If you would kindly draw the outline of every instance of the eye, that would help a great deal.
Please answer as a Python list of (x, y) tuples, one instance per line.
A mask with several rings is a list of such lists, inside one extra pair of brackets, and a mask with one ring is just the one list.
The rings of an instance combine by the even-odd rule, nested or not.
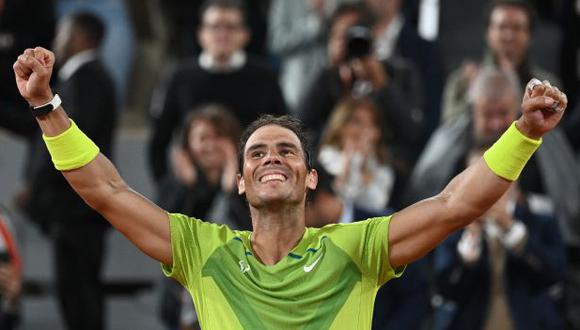
[(255, 151), (251, 153), (251, 157), (255, 159), (256, 159), (260, 158), (264, 156), (264, 152), (262, 151)]
[(280, 154), (283, 156), (289, 156), (294, 155), (294, 151), (290, 149), (285, 149), (281, 150)]

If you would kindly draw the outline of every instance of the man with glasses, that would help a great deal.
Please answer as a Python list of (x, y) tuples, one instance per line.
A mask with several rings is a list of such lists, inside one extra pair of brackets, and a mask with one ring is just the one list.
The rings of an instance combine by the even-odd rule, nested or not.
[(195, 58), (181, 63), (168, 76), (159, 87), (153, 97), (151, 105), (151, 113), (154, 120), (153, 133), (149, 148), (150, 163), (155, 180), (159, 182), (167, 173), (167, 155), (168, 147), (174, 132), (179, 128), (188, 111), (205, 103), (220, 103), (231, 109), (244, 126), (256, 119), (261, 114), (267, 113), (281, 115), (287, 112), (285, 103), (276, 76), (266, 63), (253, 58), (244, 52), (244, 48), (250, 39), (250, 32), (247, 25), (245, 7), (241, 1), (233, 0), (207, 0), (200, 8), (200, 26), (198, 30), (198, 39), (203, 51)]
[(480, 70), (484, 68), (498, 68), (505, 71), (512, 71), (516, 74), (522, 89), (531, 78), (535, 77), (541, 80), (547, 80), (556, 85), (560, 85), (558, 79), (551, 73), (539, 67), (530, 58), (530, 50), (535, 24), (535, 12), (529, 3), (519, 0), (501, 0), (490, 3), (485, 14), (485, 39), (488, 48), (480, 64), (469, 62), (450, 74), (444, 90), (441, 122), (453, 121), (469, 110), (469, 101), (468, 90)]

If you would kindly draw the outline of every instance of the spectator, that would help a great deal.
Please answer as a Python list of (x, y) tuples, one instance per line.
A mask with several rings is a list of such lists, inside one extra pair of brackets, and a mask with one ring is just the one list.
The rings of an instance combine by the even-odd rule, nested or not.
[(280, 82), (286, 101), (291, 109), (295, 111), (299, 101), (316, 76), (324, 67), (326, 59), (326, 49), (325, 45), (326, 33), (326, 25), (337, 4), (347, 0), (299, 0), (295, 1), (273, 0), (270, 8), (269, 31), (269, 47), (271, 52), (279, 57), (281, 61), (281, 71)]
[(9, 220), (0, 209), (0, 329), (7, 330), (16, 329), (20, 321), (20, 309), (19, 305), (22, 287), (22, 267), (19, 250), (17, 244), (16, 236)]
[(154, 121), (153, 133), (149, 147), (149, 158), (154, 178), (158, 183), (168, 172), (167, 155), (169, 145), (174, 134), (183, 121), (188, 111), (197, 106), (209, 103), (220, 103), (231, 109), (242, 125), (246, 125), (263, 113), (282, 114), (286, 113), (286, 107), (275, 75), (266, 64), (246, 55), (243, 49), (250, 36), (246, 25), (245, 10), (241, 2), (234, 0), (207, 0), (201, 8), (202, 20), (198, 35), (203, 51), (198, 57), (180, 64), (159, 87), (152, 100), (151, 113)]
[(529, 57), (529, 51), (535, 20), (535, 15), (531, 6), (524, 1), (512, 0), (492, 1), (488, 8), (485, 21), (486, 25), (486, 39), (488, 50), (480, 64), (469, 62), (457, 70), (451, 73), (446, 83), (444, 94), (442, 122), (456, 119), (469, 110), (468, 97), (468, 91), (472, 82), (481, 68), (491, 67), (515, 72), (522, 90), (531, 78), (535, 77), (541, 80), (549, 80), (555, 85), (559, 85), (554, 75), (536, 66)]
[(372, 21), (367, 7), (362, 3), (340, 6), (331, 19), (328, 46), (329, 65), (320, 73), (311, 86), (301, 104), (298, 115), (314, 136), (313, 140), (318, 141), (317, 132), (322, 131), (330, 114), (339, 100), (346, 96), (357, 97), (370, 96), (377, 104), (383, 119), (382, 125), (390, 134), (385, 136), (386, 143), (392, 147), (393, 156), (397, 161), (396, 167), (401, 169), (401, 183), (404, 183), (405, 170), (410, 171), (419, 152), (421, 138), (416, 133), (421, 130), (422, 122), (418, 76), (410, 63), (402, 60), (390, 60), (382, 63), (371, 53), (369, 44), (366, 53), (348, 52), (348, 40), (354, 41), (359, 32), (368, 43), (371, 39), (370, 30), (365, 26), (366, 22)]
[[(160, 205), (170, 211), (193, 215), (217, 221), (224, 221), (231, 227), (241, 230), (249, 229), (251, 225), (248, 212), (245, 203), (235, 190), (236, 176), (238, 169), (238, 163), (236, 145), (241, 133), (241, 127), (233, 115), (223, 107), (216, 104), (203, 106), (192, 112), (187, 117), (179, 143), (172, 153), (173, 170), (163, 182), (160, 197)], [(229, 211), (226, 206), (232, 207)]]
[(133, 66), (133, 58), (135, 53), (136, 45), (132, 21), (127, 8), (128, 1), (122, 0), (56, 0), (59, 18), (77, 12), (88, 12), (92, 13), (100, 19), (109, 33), (105, 36), (100, 49), (100, 58), (114, 81), (115, 92), (120, 112), (124, 109), (125, 102), (130, 82), (130, 77)]
[[(105, 235), (109, 226), (103, 218), (84, 203), (73, 190), (61, 174), (54, 167), (39, 135), (32, 157), (29, 201), (25, 202), (29, 214), (34, 221), (40, 223), (53, 241), (56, 285), (61, 312), (67, 329), (103, 329), (105, 325), (105, 309), (101, 278), (104, 253)], [(86, 134), (99, 143), (101, 150), (104, 154), (111, 155), (113, 135), (117, 114), (113, 80), (96, 54), (105, 34), (104, 25), (97, 17), (88, 13), (78, 12), (65, 17), (59, 22), (54, 47), (57, 61), (60, 65), (57, 90), (69, 110), (74, 114), (77, 125), (85, 130)]]
[[(350, 222), (354, 219), (362, 219), (386, 213), (388, 204), (395, 179), (395, 172), (390, 163), (390, 159), (383, 135), (382, 122), (379, 109), (370, 99), (346, 99), (337, 105), (329, 120), (321, 145), (318, 160), (321, 169), (330, 174), (332, 181), (328, 183), (342, 203), (342, 214), (339, 222)], [(326, 184), (321, 182), (322, 187)]]
[[(434, 329), (564, 329), (563, 321), (554, 300), (548, 293), (549, 288), (563, 281), (566, 270), (566, 255), (557, 224), (553, 216), (540, 215), (532, 211), (515, 183), (495, 205), (478, 220), (472, 223), (462, 231), (455, 233), (436, 249), (434, 257), (434, 267), (438, 293), (442, 299), (435, 313)], [(480, 158), (483, 152), (478, 150), (470, 156), (471, 163)]]
[[(238, 230), (247, 230), (252, 226), (245, 200), (234, 190), (238, 168), (236, 145), (241, 133), (241, 127), (233, 115), (223, 107), (215, 104), (200, 107), (188, 115), (178, 145), (172, 153), (173, 170), (162, 183), (159, 195), (159, 205), (170, 212), (177, 212), (215, 221)], [(161, 312), (162, 318), (169, 329), (188, 329), (194, 325), (198, 327), (191, 299), (186, 290), (172, 279), (164, 278), (162, 292)]]
[[(457, 120), (443, 124), (433, 135), (416, 165), (409, 183), (408, 203), (430, 195), (443, 185), (446, 180), (462, 169), (468, 152), (472, 145), (489, 143), (514, 121), (519, 111), (519, 84), (517, 78), (512, 74), (491, 68), (481, 70), (475, 79), (471, 91), (472, 113), (464, 113)], [(580, 199), (580, 178), (577, 174), (577, 168), (572, 150), (562, 131), (558, 129), (545, 136), (541, 150), (529, 160), (528, 166), (522, 173), (519, 183), (521, 189), (525, 194), (534, 196), (532, 206), (535, 212), (540, 206), (545, 214), (556, 212), (565, 243), (577, 247), (580, 243), (580, 224), (578, 220), (580, 209), (578, 203)]]
[(403, 0), (365, 0), (368, 5), (377, 16), (373, 29), (375, 44), (375, 52), (378, 59), (384, 61), (395, 57), (399, 57), (409, 61), (417, 68), (422, 95), (422, 101), (420, 105), (424, 119), (424, 131), (422, 135), (423, 143), (437, 126), (439, 121), (443, 80), (443, 66), (441, 53), (437, 44), (421, 37), (410, 20), (405, 18), (401, 9)]

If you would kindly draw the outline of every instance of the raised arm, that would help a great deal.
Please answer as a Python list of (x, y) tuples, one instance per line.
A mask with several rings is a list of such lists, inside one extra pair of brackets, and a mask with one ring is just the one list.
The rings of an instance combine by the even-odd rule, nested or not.
[[(510, 185), (511, 181), (500, 176), (490, 168), (489, 158), (482, 158), (450, 181), (441, 193), (434, 197), (417, 203), (394, 215), (390, 225), (389, 234), (389, 256), (391, 265), (395, 267), (410, 263), (422, 257), (434, 248), (452, 232), (468, 224), (479, 217), (503, 195)], [(522, 101), (522, 107), (523, 115), (517, 120), (516, 125), (517, 130), (526, 137), (537, 141), (546, 133), (555, 127), (560, 120), (567, 104), (567, 96), (546, 82), (542, 84), (534, 79), (528, 85)], [(503, 151), (502, 163), (508, 163), (517, 151), (513, 146), (505, 146), (506, 139), (504, 135), (493, 148), (497, 148), (500, 143)]]
[[(102, 215), (117, 229), (147, 255), (167, 265), (172, 265), (172, 259), (169, 224), (167, 213), (153, 203), (134, 191), (126, 184), (110, 161), (100, 153), (87, 163), (80, 167), (62, 172), (75, 191), (83, 198), (86, 203)], [(54, 98), (49, 84), (54, 62), (54, 55), (44, 48), (38, 47), (34, 49), (27, 49), (18, 58), (13, 67), (18, 88), (21, 94), (31, 106), (39, 106), (47, 103)], [(71, 122), (63, 108), (60, 107), (54, 111), (35, 118), (46, 137), (54, 137), (60, 135), (71, 128)], [(56, 205), (53, 207), (68, 207), (65, 205)]]

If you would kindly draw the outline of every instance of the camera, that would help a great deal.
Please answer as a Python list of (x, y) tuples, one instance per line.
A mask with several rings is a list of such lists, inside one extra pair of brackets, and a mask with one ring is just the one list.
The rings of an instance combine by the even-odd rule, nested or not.
[(360, 25), (356, 25), (349, 28), (346, 32), (346, 56), (345, 60), (350, 60), (358, 58), (362, 58), (367, 56), (371, 54), (372, 50), (372, 33), (369, 27)]

